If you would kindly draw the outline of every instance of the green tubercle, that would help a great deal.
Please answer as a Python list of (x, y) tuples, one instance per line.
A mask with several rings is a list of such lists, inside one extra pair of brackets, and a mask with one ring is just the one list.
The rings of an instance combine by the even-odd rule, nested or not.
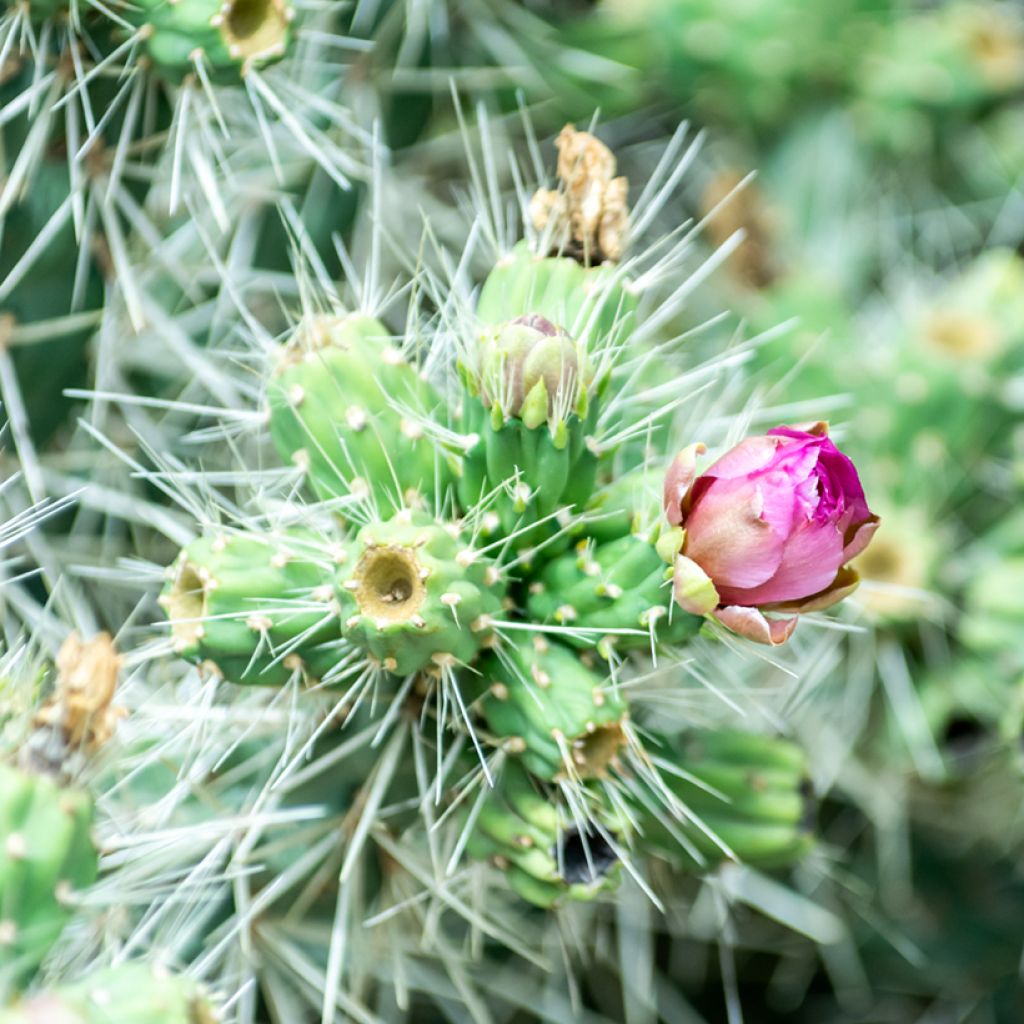
[(382, 517), (407, 506), (433, 505), (433, 498), (443, 495), (450, 479), (447, 458), (420, 425), (440, 408), (441, 400), (430, 385), (391, 343), (390, 333), (378, 320), (358, 313), (345, 316), (324, 315), (308, 318), (281, 349), (268, 386), (271, 436), (281, 459), (304, 468), (310, 485), (320, 499), (334, 502), (343, 515), (348, 504), (369, 502)]
[[(649, 649), (652, 643), (679, 644), (693, 637), (702, 625), (702, 617), (687, 614), (673, 605), (671, 573), (652, 542), (643, 537), (629, 535), (601, 544), (581, 541), (574, 550), (550, 562), (530, 587), (527, 608), (533, 621), (591, 630), (609, 630), (598, 642), (598, 650), (606, 656), (612, 647), (621, 651), (637, 648)], [(586, 638), (570, 641), (580, 645), (591, 644), (597, 639), (589, 633)], [(625, 629), (636, 631), (629, 633), (614, 632)]]
[(176, 82), (196, 72), (196, 66), (201, 60), (209, 78), (220, 84), (236, 83), (249, 68), (265, 66), (283, 58), (292, 44), (294, 9), (286, 0), (137, 0), (123, 10), (123, 16), (140, 30), (146, 51), (158, 75)]
[(473, 548), (470, 536), (457, 524), (440, 522), (424, 514), (405, 511), (389, 520), (364, 526), (337, 576), (337, 598), (340, 605), (344, 636), (387, 670), (400, 676), (420, 671), (439, 672), (449, 666), (468, 665), (475, 660), (480, 649), (494, 641), (493, 620), (501, 615), (505, 586), (495, 563)]
[(169, 619), (178, 655), (213, 669), (231, 682), (252, 685), (283, 685), (299, 671), (306, 680), (321, 678), (340, 658), (340, 630), (332, 583), (336, 558), (346, 557), (343, 548), (328, 553), (313, 533), (295, 529), (278, 534), (228, 533), (201, 537), (182, 551), (159, 600)]
[(624, 700), (604, 679), (584, 663), (585, 655), (535, 634), (534, 639), (498, 649), (480, 668), (484, 691), (479, 706), (489, 728), (507, 752), (517, 757), (529, 771), (540, 778), (550, 780), (572, 777), (603, 778), (615, 764), (627, 740), (624, 725), (628, 715)]
[(564, 901), (588, 901), (615, 888), (619, 882), (620, 864), (614, 845), (615, 834), (605, 814), (598, 815), (599, 821), (587, 820), (582, 830), (567, 808), (558, 801), (548, 787), (533, 780), (519, 763), (507, 763), (473, 820), (466, 851), (471, 858), (489, 861), (505, 874), (510, 887), (525, 900), (546, 910)]
[(672, 796), (671, 803), (646, 781), (637, 781), (632, 797), (639, 813), (640, 848), (691, 870), (705, 870), (730, 859), (760, 867), (779, 867), (796, 862), (813, 847), (811, 829), (814, 811), (805, 755), (797, 745), (785, 739), (733, 730), (695, 730), (680, 737), (655, 739), (647, 743), (647, 752), (658, 759), (660, 778)]
[(63, 787), (49, 775), (29, 774), (0, 763), (0, 992), (20, 986), (29, 979), (56, 941), (71, 915), (71, 901), (75, 893), (91, 885), (97, 876), (98, 855), (91, 836), (93, 801), (85, 792)]
[(139, 964), (129, 964), (100, 971), (78, 983), (33, 996), (0, 1013), (0, 1024), (216, 1024), (220, 1019), (196, 982)]

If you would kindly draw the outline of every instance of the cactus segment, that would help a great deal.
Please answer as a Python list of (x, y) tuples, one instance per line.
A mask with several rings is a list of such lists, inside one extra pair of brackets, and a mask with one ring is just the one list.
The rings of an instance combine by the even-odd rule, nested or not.
[(69, 899), (74, 893), (92, 884), (97, 875), (98, 855), (91, 837), (94, 804), (86, 793), (62, 787), (49, 776), (27, 774), (0, 763), (0, 989), (21, 985), (33, 974), (59, 936), (71, 914)]
[[(613, 630), (627, 628), (642, 630), (643, 634), (610, 633), (598, 643), (598, 651), (607, 655), (611, 646), (619, 650), (650, 647), (652, 634), (657, 643), (680, 644), (693, 637), (701, 627), (703, 618), (685, 613), (673, 606), (671, 590), (671, 570), (660, 557), (654, 545), (642, 537), (627, 536), (599, 545), (582, 540), (574, 551), (561, 556), (549, 564), (531, 586), (527, 606), (533, 621), (578, 627)], [(592, 639), (569, 639), (577, 645), (593, 643)]]
[[(472, 366), (462, 366), (467, 393), (463, 413), (466, 430), (475, 443), (465, 452), (459, 484), (459, 498), (464, 507), (472, 507), (493, 493), (491, 510), (498, 515), (507, 535), (565, 508), (580, 508), (590, 496), (596, 478), (598, 459), (588, 440), (595, 429), (598, 409), (597, 397), (582, 348), (542, 316), (521, 317), (483, 335)], [(517, 548), (538, 541), (538, 531), (527, 531), (514, 537)]]
[(390, 343), (390, 334), (380, 322), (368, 316), (355, 314), (347, 316), (318, 316), (303, 323), (283, 347), (268, 388), (271, 436), (282, 460), (305, 467), (311, 487), (321, 499), (363, 500), (370, 497), (384, 516), (406, 505), (414, 506), (445, 492), (449, 470), (435, 443), (424, 434), (417, 418), (433, 412), (441, 402), (431, 387)]
[(175, 976), (138, 964), (129, 964), (97, 972), (80, 983), (29, 998), (0, 1013), (0, 1024), (217, 1024), (218, 1017), (196, 983), (188, 978)]
[(211, 81), (223, 84), (239, 81), (248, 68), (262, 66), (281, 60), (292, 44), (294, 9), (286, 0), (137, 0), (124, 10), (124, 17), (142, 30), (145, 49), (159, 75), (176, 83), (194, 71), (201, 60)]
[(229, 681), (249, 685), (283, 686), (298, 670), (307, 678), (320, 679), (339, 659), (340, 626), (332, 585), (334, 566), (322, 556), (314, 534), (296, 529), (278, 536), (249, 533), (201, 537), (182, 551), (159, 600), (169, 619), (178, 655), (210, 667)]
[(491, 621), (501, 613), (504, 585), (493, 562), (476, 551), (457, 525), (440, 523), (425, 514), (406, 511), (385, 522), (364, 526), (336, 580), (344, 636), (387, 670), (401, 676), (423, 670), (438, 672), (448, 666), (468, 665), (494, 637)]
[(636, 301), (621, 270), (609, 264), (587, 268), (568, 256), (537, 256), (526, 242), (520, 242), (492, 270), (483, 284), (477, 304), (477, 316), (483, 325), (497, 326), (521, 316), (536, 314), (560, 325), (592, 353), (607, 348), (617, 350), (627, 343), (636, 323)]
[(646, 787), (640, 798), (640, 846), (690, 870), (705, 870), (727, 859), (762, 867), (780, 867), (796, 862), (813, 847), (811, 829), (814, 811), (804, 752), (794, 743), (780, 738), (725, 729), (693, 731), (677, 739), (663, 739), (647, 746), (662, 762), (661, 779), (684, 810), (666, 808), (663, 796)]
[(584, 779), (605, 777), (627, 741), (623, 725), (628, 716), (625, 701), (585, 664), (577, 652), (537, 635), (534, 640), (499, 650), (480, 669), (488, 687), (479, 707), (491, 731), (500, 739), (504, 749), (517, 757), (532, 774), (547, 780), (575, 777)]
[(505, 765), (495, 787), (486, 797), (473, 822), (466, 849), (471, 858), (489, 861), (505, 874), (510, 887), (524, 900), (547, 910), (563, 901), (588, 901), (618, 886), (620, 870), (619, 858), (608, 838), (613, 835), (606, 823), (585, 822), (583, 830), (567, 811), (534, 783), (522, 766), (513, 761)]

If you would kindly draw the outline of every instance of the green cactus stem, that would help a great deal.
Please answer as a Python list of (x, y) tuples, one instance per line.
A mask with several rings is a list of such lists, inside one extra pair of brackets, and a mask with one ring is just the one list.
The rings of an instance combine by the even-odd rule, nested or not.
[[(281, 686), (300, 671), (307, 680), (322, 678), (339, 659), (340, 629), (332, 585), (334, 565), (312, 533), (296, 530), (280, 534), (230, 533), (201, 537), (182, 551), (159, 600), (169, 619), (177, 654), (211, 669), (232, 682), (250, 685)], [(346, 557), (339, 548), (334, 557)]]
[[(621, 630), (626, 627), (643, 633), (610, 633), (598, 642), (598, 650), (607, 656), (612, 646), (621, 651), (637, 648), (649, 648), (652, 642), (678, 644), (691, 638), (701, 629), (702, 619), (682, 612), (673, 605), (671, 593), (671, 570), (660, 557), (654, 544), (642, 537), (629, 535), (603, 544), (581, 541), (574, 550), (549, 563), (530, 587), (528, 610), (533, 621), (593, 629)], [(593, 643), (593, 637), (569, 640), (579, 645)]]
[(217, 1024), (219, 1018), (198, 984), (187, 978), (176, 976), (138, 964), (129, 964), (97, 972), (79, 983), (30, 997), (0, 1012), (0, 1024)]
[(378, 320), (359, 313), (346, 316), (316, 316), (301, 324), (281, 350), (268, 389), (271, 437), (282, 459), (305, 468), (311, 488), (323, 500), (339, 499), (339, 512), (346, 502), (370, 500), (382, 515), (429, 502), (446, 490), (450, 470), (437, 444), (424, 434), (419, 418), (438, 409), (441, 402), (431, 386), (392, 344), (389, 332)]
[(781, 867), (798, 861), (815, 843), (811, 831), (814, 809), (804, 752), (795, 744), (784, 739), (734, 730), (695, 730), (677, 738), (654, 740), (647, 744), (648, 753), (657, 759), (662, 780), (678, 806), (668, 808), (664, 797), (644, 782), (638, 783), (640, 848), (665, 858), (677, 866), (703, 871), (727, 859), (762, 867)]
[(492, 561), (473, 549), (469, 536), (457, 524), (439, 522), (423, 513), (404, 511), (389, 520), (364, 526), (337, 576), (337, 591), (344, 636), (388, 671), (401, 676), (420, 671), (438, 672), (445, 667), (472, 664), (481, 648), (494, 642), (493, 620), (501, 614), (504, 585), (499, 570)]
[(615, 836), (607, 823), (584, 822), (582, 831), (580, 825), (545, 787), (538, 785), (518, 763), (513, 761), (506, 764), (493, 790), (489, 792), (473, 820), (466, 850), (470, 858), (487, 861), (504, 873), (510, 887), (525, 900), (546, 910), (564, 901), (588, 901), (617, 887), (620, 871), (618, 855), (609, 839)]
[(626, 344), (636, 322), (636, 300), (622, 271), (612, 265), (585, 267), (569, 256), (539, 256), (524, 242), (519, 242), (492, 270), (483, 284), (477, 306), (477, 317), (484, 326), (497, 326), (517, 317), (536, 314), (562, 326), (592, 352), (607, 348), (616, 349)]
[(507, 752), (519, 758), (527, 769), (540, 778), (550, 780), (574, 777), (582, 779), (606, 777), (626, 743), (624, 724), (629, 715), (622, 697), (585, 663), (578, 652), (537, 635), (531, 640), (497, 650), (480, 668), (487, 687), (479, 706), (488, 726)]
[(72, 914), (71, 901), (75, 893), (91, 885), (97, 876), (98, 854), (91, 836), (93, 801), (86, 793), (63, 786), (51, 776), (25, 772), (0, 763), (0, 991), (25, 984), (48, 953)]
[(197, 63), (202, 62), (210, 79), (221, 84), (237, 82), (248, 68), (264, 66), (283, 58), (292, 44), (294, 8), (285, 0), (176, 0), (139, 0), (124, 10), (124, 17), (141, 30), (146, 51), (157, 74), (175, 83), (195, 72)]

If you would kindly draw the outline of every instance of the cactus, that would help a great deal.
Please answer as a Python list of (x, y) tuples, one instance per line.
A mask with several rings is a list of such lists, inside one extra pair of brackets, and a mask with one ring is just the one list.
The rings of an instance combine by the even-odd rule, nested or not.
[[(642, 537), (630, 535), (594, 545), (590, 540), (580, 541), (575, 550), (548, 564), (531, 585), (528, 608), (535, 621), (556, 623), (589, 631), (607, 629), (616, 631), (600, 639), (598, 649), (607, 655), (610, 647), (622, 651), (637, 647), (648, 648), (654, 643), (680, 644), (695, 635), (703, 621), (699, 616), (689, 615), (673, 605), (671, 594), (672, 571), (660, 557), (654, 544)], [(576, 639), (577, 644), (593, 640)]]
[(176, 82), (194, 71), (197, 64), (203, 65), (213, 82), (238, 81), (247, 68), (260, 66), (281, 59), (287, 51), (291, 42), (290, 24), (296, 12), (285, 0), (229, 0), (225, 4), (212, 0), (181, 0), (173, 4), (158, 0), (143, 0), (127, 11), (126, 18), (140, 30), (146, 52), (158, 74)]
[(27, 998), (6, 1010), (0, 1010), (0, 1024), (217, 1024), (219, 1018), (199, 986), (188, 978), (174, 976), (136, 963), (99, 971), (80, 982)]
[(503, 750), (519, 758), (529, 771), (543, 779), (572, 778), (600, 778), (607, 774), (628, 740), (623, 726), (628, 714), (624, 700), (609, 682), (588, 668), (578, 653), (539, 635), (532, 640), (500, 649), (480, 668), (487, 687), (479, 706), (490, 730), (499, 738)]
[(71, 918), (75, 897), (96, 880), (99, 855), (92, 834), (94, 807), (91, 795), (68, 781), (75, 757), (92, 753), (109, 740), (120, 713), (112, 704), (121, 662), (108, 635), (101, 635), (86, 644), (74, 632), (65, 640), (57, 659), (57, 683), (54, 694), (38, 709), (31, 732), (21, 745), (18, 767), (0, 762), (0, 994), (15, 990), (33, 976)]
[(493, 621), (501, 615), (503, 586), (498, 568), (482, 553), (473, 549), (472, 537), (456, 525), (437, 522), (421, 513), (404, 512), (383, 523), (364, 526), (338, 574), (337, 593), (345, 637), (388, 671), (400, 675), (470, 665), (480, 649), (495, 639)]
[(271, 434), (282, 460), (301, 466), (317, 496), (325, 500), (338, 499), (339, 507), (369, 499), (384, 514), (402, 509), (407, 503), (417, 507), (444, 495), (447, 478), (447, 462), (423, 431), (422, 420), (440, 405), (430, 386), (391, 342), (390, 332), (378, 321), (362, 314), (343, 316), (325, 315), (313, 317), (301, 324), (281, 350), (268, 390)]
[(91, 835), (93, 804), (88, 794), (61, 786), (56, 780), (0, 765), (0, 834), (3, 838), (0, 876), (0, 990), (26, 981), (46, 956), (72, 914), (71, 901), (76, 893), (92, 884), (96, 877), (98, 857)]
[[(557, 511), (569, 515), (580, 510), (591, 494), (599, 460), (590, 447), (599, 411), (597, 394), (583, 350), (545, 318), (534, 315), (513, 320), (481, 339), (474, 371), (464, 367), (466, 389), (464, 421), (472, 442), (464, 454), (458, 492), (464, 506), (471, 507), (497, 491), (492, 510), (500, 517), (505, 533), (514, 535), (531, 523), (547, 521)], [(517, 535), (517, 546), (537, 539), (538, 530)]]
[(466, 850), (471, 858), (488, 861), (504, 874), (510, 887), (525, 900), (544, 909), (549, 909), (562, 901), (587, 901), (614, 889), (619, 877), (619, 858), (615, 848), (614, 833), (607, 821), (586, 818), (581, 822), (549, 792), (538, 786), (518, 763), (511, 762), (505, 768), (494, 789), (488, 793), (468, 826), (471, 830)]
[[(777, 738), (732, 730), (696, 730), (677, 738), (663, 738), (648, 745), (649, 752), (661, 769), (660, 780), (670, 795), (648, 788), (641, 782), (638, 789), (640, 847), (664, 857), (678, 865), (704, 870), (728, 858), (756, 866), (775, 867), (796, 862), (813, 847), (813, 814), (805, 753), (794, 743)], [(684, 809), (682, 815), (666, 815), (666, 803), (677, 802)]]
[(255, 533), (222, 533), (200, 538), (183, 550), (171, 570), (160, 601), (169, 618), (176, 651), (183, 657), (212, 668), (216, 673), (235, 683), (277, 686), (296, 676), (317, 681), (339, 660), (340, 624), (333, 596), (330, 554), (310, 531), (290, 530), (275, 538)]

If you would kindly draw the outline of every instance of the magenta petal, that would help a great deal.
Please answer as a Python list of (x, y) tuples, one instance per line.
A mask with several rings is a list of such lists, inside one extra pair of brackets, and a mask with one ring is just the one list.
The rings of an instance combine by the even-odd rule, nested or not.
[(765, 469), (772, 463), (778, 448), (782, 442), (766, 436), (756, 436), (745, 440), (724, 454), (705, 471), (701, 476), (726, 480), (746, 477)]
[(864, 550), (867, 546), (880, 524), (879, 517), (873, 516), (860, 526), (846, 545), (842, 555), (844, 563), (849, 562)]
[(797, 617), (769, 620), (757, 608), (730, 606), (720, 608), (714, 613), (714, 617), (731, 631), (755, 642), (773, 646), (777, 646), (785, 642), (792, 634), (796, 627), (798, 621)]
[(729, 604), (758, 605), (797, 600), (822, 591), (831, 584), (843, 562), (843, 537), (833, 524), (805, 520), (793, 531), (785, 542), (778, 570), (770, 579), (752, 588), (719, 587), (722, 602)]
[(783, 553), (785, 534), (776, 532), (762, 516), (765, 508), (764, 497), (757, 485), (747, 480), (713, 480), (694, 505), (687, 519), (684, 554), (699, 564), (718, 587), (753, 587), (770, 579), (778, 569)]

